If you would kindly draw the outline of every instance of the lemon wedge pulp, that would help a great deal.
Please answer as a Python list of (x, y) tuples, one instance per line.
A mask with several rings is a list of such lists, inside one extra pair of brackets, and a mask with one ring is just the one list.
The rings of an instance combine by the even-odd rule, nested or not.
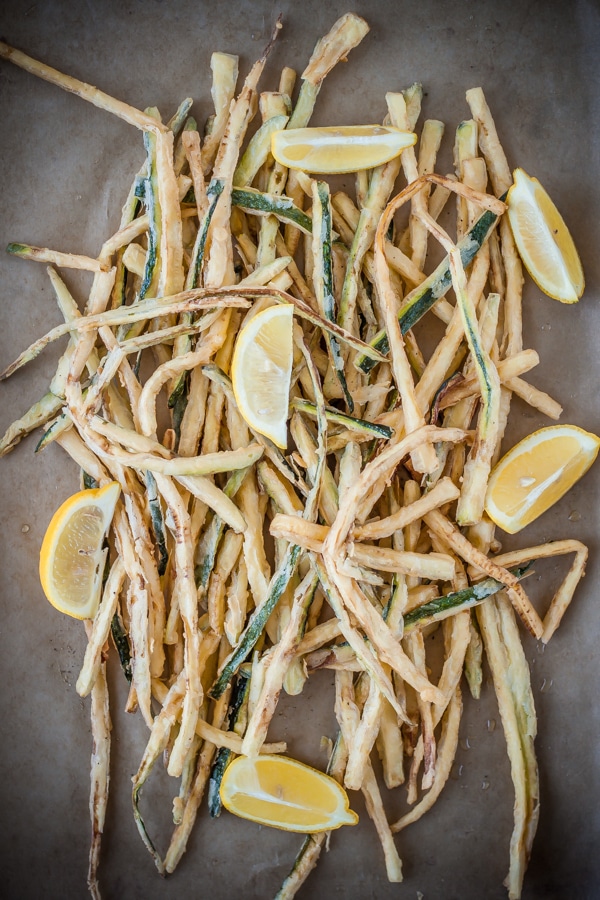
[(234, 349), (231, 369), (232, 385), (237, 405), (243, 418), (252, 429), (268, 437), (280, 448), (285, 449), (287, 442), (287, 421), (293, 354), (293, 308), (289, 303), (266, 308), (254, 315), (240, 331)]
[(534, 520), (556, 502), (581, 478), (594, 462), (600, 447), (600, 437), (571, 425), (559, 425), (541, 429), (529, 435), (509, 451), (495, 466), (489, 479), (485, 505), (489, 517), (506, 532), (514, 534)]
[(119, 483), (111, 482), (102, 488), (80, 491), (66, 500), (55, 513), (46, 531), (41, 547), (39, 572), (43, 590), (51, 604), (60, 611), (78, 619), (92, 618), (97, 611), (101, 593), (103, 572), (107, 551), (104, 547), (104, 538), (112, 519), (120, 491)]
[(255, 822), (289, 831), (308, 833), (331, 830), (347, 824), (352, 825), (357, 823), (358, 817), (349, 807), (348, 797), (344, 789), (331, 777), (303, 763), (288, 757), (264, 754), (255, 758), (239, 756), (226, 768), (221, 784), (220, 795), (224, 806), (232, 813)]
[(555, 205), (538, 180), (528, 175), (523, 169), (518, 168), (513, 172), (514, 183), (509, 190), (507, 197), (508, 217), (519, 253), (527, 270), (540, 289), (552, 298), (565, 303), (575, 303), (581, 296), (584, 289), (584, 278), (582, 266), (571, 234)]
[(271, 140), (271, 151), (276, 161), (287, 167), (320, 174), (341, 174), (371, 168), (387, 162), (400, 154), (404, 149), (415, 144), (416, 134), (391, 127), (375, 125), (341, 126), (317, 127), (282, 130), (273, 133)]

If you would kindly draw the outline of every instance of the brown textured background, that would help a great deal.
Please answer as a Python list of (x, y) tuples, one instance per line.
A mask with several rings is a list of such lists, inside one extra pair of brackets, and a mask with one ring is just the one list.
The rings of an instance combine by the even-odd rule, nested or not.
[[(318, 37), (348, 8), (365, 15), (373, 29), (357, 50), (324, 81), (314, 123), (355, 123), (380, 120), (385, 112), (384, 93), (421, 80), (425, 89), (424, 115), (447, 122), (442, 171), (450, 165), (454, 127), (470, 114), (463, 95), (470, 86), (483, 86), (511, 164), (538, 176), (562, 211), (580, 249), (588, 285), (583, 300), (573, 308), (553, 302), (528, 283), (525, 294), (525, 345), (539, 349), (543, 360), (530, 379), (564, 404), (563, 420), (600, 432), (598, 337), (600, 333), (599, 102), (600, 7), (594, 0), (563, 2), (365, 2), (223, 2), (138, 0), (14, 0), (0, 9), (0, 37), (34, 56), (141, 108), (156, 104), (167, 118), (183, 97), (192, 95), (200, 124), (210, 112), (210, 53), (217, 49), (240, 54), (243, 75), (264, 45), (279, 11), (285, 24), (260, 87), (273, 90), (282, 64), (302, 70)], [(11, 900), (85, 898), (88, 836), (89, 701), (82, 701), (73, 689), (85, 647), (82, 625), (59, 615), (45, 602), (36, 576), (39, 545), (53, 510), (79, 485), (76, 469), (54, 445), (37, 458), (34, 437), (0, 462), (2, 577), (0, 581), (0, 669), (2, 736), (0, 743), (0, 895)], [(598, 644), (600, 624), (599, 465), (525, 535), (505, 540), (505, 548), (570, 536), (588, 542), (592, 554), (587, 575), (560, 630), (543, 653), (531, 639), (524, 639), (539, 716), (538, 751), (541, 775), (541, 819), (523, 895), (526, 900), (590, 900), (600, 895)], [(0, 65), (0, 247), (13, 239), (96, 256), (103, 238), (115, 230), (126, 191), (144, 156), (139, 131), (2, 61)], [(406, 873), (403, 885), (388, 885), (378, 842), (358, 794), (351, 799), (362, 820), (358, 828), (339, 831), (299, 897), (415, 900), (418, 890), (428, 900), (502, 900), (512, 822), (513, 791), (493, 691), (487, 678), (481, 702), (467, 701), (454, 773), (433, 811), (397, 838)], [(121, 675), (113, 665), (113, 782), (100, 876), (103, 896), (112, 900), (164, 900), (202, 896), (256, 900), (273, 896), (291, 865), (302, 838), (249, 824), (226, 814), (213, 823), (203, 808), (187, 853), (174, 876), (162, 881), (137, 834), (130, 811), (130, 779), (144, 750), (145, 728), (139, 719), (121, 713), (125, 697)], [(44, 267), (1, 255), (0, 260), (0, 367), (6, 365), (23, 347), (60, 320)], [(330, 676), (311, 678), (303, 697), (288, 699), (272, 728), (273, 739), (288, 739), (291, 754), (323, 766), (319, 736), (334, 733)], [(57, 356), (52, 349), (0, 388), (0, 430), (45, 392)], [(150, 827), (163, 850), (169, 827), (171, 787), (155, 773), (143, 794)], [(509, 442), (550, 422), (515, 400)], [(546, 603), (564, 567), (547, 564), (536, 586), (540, 608)], [(89, 289), (89, 277), (65, 274), (79, 298)], [(391, 815), (402, 807), (402, 788), (397, 797), (384, 795)]]

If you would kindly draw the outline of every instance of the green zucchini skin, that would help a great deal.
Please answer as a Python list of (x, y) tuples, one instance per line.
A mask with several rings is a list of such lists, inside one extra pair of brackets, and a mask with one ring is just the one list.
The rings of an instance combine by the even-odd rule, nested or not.
[(123, 624), (118, 613), (114, 614), (111, 624), (111, 632), (115, 646), (117, 650), (122, 670), (128, 683), (131, 684), (132, 680), (132, 671), (131, 650), (128, 637)]
[(146, 490), (153, 534), (158, 553), (157, 566), (158, 575), (161, 576), (165, 574), (168, 562), (168, 553), (166, 543), (166, 539), (162, 509), (160, 504), (156, 482), (152, 473), (148, 469), (143, 476), (146, 483)]
[[(196, 587), (206, 589), (210, 575), (214, 567), (217, 552), (227, 524), (218, 516), (214, 515), (206, 530), (200, 546), (202, 553), (200, 560), (195, 568), (195, 579)], [(229, 499), (233, 499), (247, 474), (248, 469), (239, 469), (232, 473), (228, 479), (223, 491)]]
[[(225, 747), (220, 747), (216, 754), (209, 779), (208, 790), (208, 805), (210, 816), (214, 818), (218, 817), (222, 810), (222, 804), (220, 796), (220, 786), (225, 770), (235, 755), (233, 751)], [(250, 672), (241, 667), (238, 673), (232, 695), (227, 720), (227, 730), (234, 730), (240, 716), (241, 711), (248, 697), (250, 684)]]
[[(477, 605), (490, 596), (496, 593), (504, 588), (504, 584), (490, 577), (485, 579), (478, 583), (462, 590), (444, 596), (438, 597), (407, 613), (404, 617), (404, 630), (410, 630), (415, 627), (435, 620), (443, 614), (453, 610), (467, 609)], [(509, 570), (514, 575), (520, 579), (530, 570), (530, 564)]]
[(295, 225), (306, 233), (312, 234), (312, 221), (310, 217), (296, 206), (288, 197), (264, 193), (250, 188), (233, 188), (231, 198), (232, 204), (241, 208), (265, 214), (272, 214)]
[[(417, 323), (450, 288), (452, 283), (449, 261), (447, 255), (430, 276), (409, 295), (398, 317), (403, 335), (417, 324)], [(473, 260), (498, 222), (498, 216), (487, 209), (475, 223), (458, 245), (463, 266), (467, 267)], [(370, 342), (371, 346), (385, 354), (390, 351), (386, 332), (382, 330)], [(356, 361), (357, 367), (365, 373), (370, 372), (375, 364), (373, 360), (361, 354)]]
[[(295, 205), (292, 200), (284, 195), (276, 195), (263, 192), (247, 187), (233, 187), (231, 193), (231, 201), (233, 206), (265, 215), (274, 215), (280, 219), (293, 224), (307, 234), (312, 234), (312, 219), (302, 210)], [(184, 199), (183, 203), (195, 203), (195, 196), (193, 188), (189, 189)], [(210, 192), (212, 184), (218, 182), (211, 182), (206, 193)]]
[[(336, 424), (342, 425), (351, 430), (370, 435), (378, 439), (390, 439), (393, 435), (393, 429), (388, 426), (376, 424), (367, 420), (354, 417), (341, 412), (335, 408), (325, 406), (325, 413), (327, 420)], [(316, 405), (310, 401), (298, 398), (295, 398), (292, 402), (292, 406), (298, 410), (312, 416), (316, 416)]]
[[(319, 237), (320, 251), (317, 258), (317, 254), (315, 249), (315, 269), (314, 278), (322, 277), (322, 284), (317, 296), (322, 296), (322, 314), (330, 321), (336, 321), (333, 281), (332, 244), (332, 221), (329, 188), (326, 182), (317, 181), (317, 193), (319, 208), (319, 216), (314, 210), (315, 222), (320, 221), (321, 228)], [(329, 346), (332, 363), (350, 413), (354, 412), (354, 402), (347, 385), (344, 369), (344, 365), (339, 342), (333, 334), (326, 334), (326, 340)]]
[(218, 201), (225, 188), (225, 182), (221, 179), (212, 179), (207, 189), (207, 196), (210, 202), (197, 237), (197, 248), (194, 249), (194, 263), (193, 276), (190, 282), (190, 289), (198, 287), (209, 228)]
[(220, 698), (240, 666), (249, 656), (260, 637), (267, 621), (281, 597), (295, 570), (300, 556), (301, 548), (296, 545), (291, 545), (288, 549), (278, 570), (274, 575), (270, 582), (268, 594), (263, 604), (257, 608), (251, 616), (238, 644), (226, 661), (220, 673), (209, 692), (210, 696), (214, 699)]

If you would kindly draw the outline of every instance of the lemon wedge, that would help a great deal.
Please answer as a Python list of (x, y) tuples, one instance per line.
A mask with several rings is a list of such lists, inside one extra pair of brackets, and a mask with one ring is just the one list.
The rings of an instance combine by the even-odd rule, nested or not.
[(329, 776), (303, 763), (288, 757), (265, 754), (255, 758), (239, 756), (226, 769), (221, 783), (220, 794), (223, 805), (232, 813), (255, 822), (293, 832), (308, 833), (332, 830), (344, 825), (355, 825), (358, 821), (358, 816), (350, 810), (348, 796), (339, 783)]
[(41, 547), (39, 572), (42, 586), (47, 598), (56, 609), (78, 619), (92, 618), (96, 613), (100, 600), (103, 573), (107, 550), (104, 546), (104, 538), (112, 519), (121, 488), (117, 482), (112, 482), (101, 488), (80, 491), (66, 500), (55, 513), (46, 531)]
[(600, 449), (600, 439), (595, 435), (573, 425), (558, 425), (541, 429), (528, 436), (510, 450), (497, 464), (490, 475), (485, 503), (486, 510), (490, 518), (505, 531), (511, 534), (516, 533), (538, 517), (563, 496), (590, 468)]
[(517, 168), (513, 174), (514, 182), (507, 194), (508, 217), (519, 253), (527, 270), (540, 289), (552, 298), (565, 303), (575, 303), (581, 296), (584, 289), (584, 276), (582, 266), (572, 236), (555, 205), (538, 180), (528, 175), (523, 169)]
[(271, 152), (277, 162), (290, 168), (321, 174), (340, 174), (367, 169), (380, 165), (399, 155), (404, 149), (415, 144), (417, 138), (415, 133), (407, 132), (391, 127), (375, 125), (341, 126), (292, 129), (274, 132), (271, 139)]
[(287, 444), (287, 422), (293, 354), (293, 308), (291, 304), (282, 304), (266, 308), (252, 317), (240, 331), (234, 349), (231, 369), (232, 385), (237, 405), (243, 418), (253, 430), (268, 437), (280, 448), (285, 449)]

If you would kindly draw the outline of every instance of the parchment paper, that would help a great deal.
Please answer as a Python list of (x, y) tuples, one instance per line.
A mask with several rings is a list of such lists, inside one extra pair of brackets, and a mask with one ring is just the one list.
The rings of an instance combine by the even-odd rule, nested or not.
[[(594, 0), (563, 2), (365, 2), (243, 2), (14, 0), (0, 11), (0, 35), (11, 44), (140, 108), (156, 104), (167, 119), (185, 96), (193, 96), (199, 123), (211, 113), (209, 55), (216, 49), (240, 54), (243, 74), (259, 54), (280, 10), (285, 24), (260, 87), (275, 90), (281, 65), (303, 69), (315, 43), (349, 7), (367, 17), (372, 30), (359, 48), (327, 78), (317, 104), (314, 123), (379, 122), (385, 113), (384, 93), (421, 80), (425, 89), (424, 116), (443, 120), (447, 127), (440, 171), (449, 171), (455, 126), (470, 114), (463, 95), (470, 86), (483, 86), (510, 162), (539, 177), (563, 213), (581, 253), (588, 285), (582, 301), (573, 307), (553, 302), (528, 281), (525, 292), (525, 346), (537, 348), (542, 360), (530, 379), (564, 404), (563, 420), (599, 432), (600, 237), (599, 100), (600, 11)], [(1, 716), (0, 895), (13, 900), (78, 900), (86, 896), (90, 740), (89, 705), (74, 692), (85, 644), (82, 624), (58, 614), (44, 599), (36, 574), (40, 541), (54, 509), (78, 487), (78, 472), (55, 445), (35, 457), (33, 436), (0, 462), (2, 557), (0, 639)], [(539, 718), (538, 751), (541, 775), (541, 820), (523, 894), (526, 900), (591, 899), (600, 895), (599, 735), (598, 668), (600, 549), (598, 545), (600, 467), (599, 463), (571, 492), (523, 535), (502, 539), (506, 549), (548, 539), (579, 538), (590, 546), (589, 570), (561, 627), (545, 651), (524, 635)], [(466, 695), (461, 744), (450, 780), (432, 812), (397, 838), (406, 876), (403, 885), (388, 885), (378, 842), (358, 793), (350, 797), (362, 823), (338, 832), (299, 897), (398, 900), (474, 900), (504, 898), (513, 800), (508, 758), (488, 672), (479, 704)], [(144, 156), (140, 132), (115, 118), (3, 62), (0, 66), (1, 246), (16, 240), (96, 256), (103, 239), (115, 230), (128, 187)], [(113, 754), (111, 795), (100, 873), (103, 896), (112, 900), (165, 900), (206, 896), (214, 900), (272, 898), (290, 868), (303, 838), (250, 824), (226, 814), (212, 822), (204, 805), (185, 856), (175, 875), (162, 881), (138, 836), (131, 813), (130, 781), (143, 752), (147, 732), (140, 718), (122, 713), (126, 691), (117, 665), (112, 665)], [(30, 342), (60, 320), (44, 266), (1, 254), (0, 259), (0, 364), (3, 368)], [(270, 736), (288, 741), (290, 754), (323, 767), (320, 736), (335, 734), (331, 675), (311, 677), (303, 696), (285, 701)], [(46, 391), (59, 352), (51, 349), (0, 388), (1, 431)], [(150, 829), (165, 852), (174, 787), (156, 773), (143, 794)], [(549, 421), (515, 399), (506, 446)], [(545, 610), (564, 565), (539, 566), (535, 601)], [(78, 299), (84, 300), (91, 278), (64, 273)], [(391, 818), (403, 804), (402, 789), (383, 796)]]

